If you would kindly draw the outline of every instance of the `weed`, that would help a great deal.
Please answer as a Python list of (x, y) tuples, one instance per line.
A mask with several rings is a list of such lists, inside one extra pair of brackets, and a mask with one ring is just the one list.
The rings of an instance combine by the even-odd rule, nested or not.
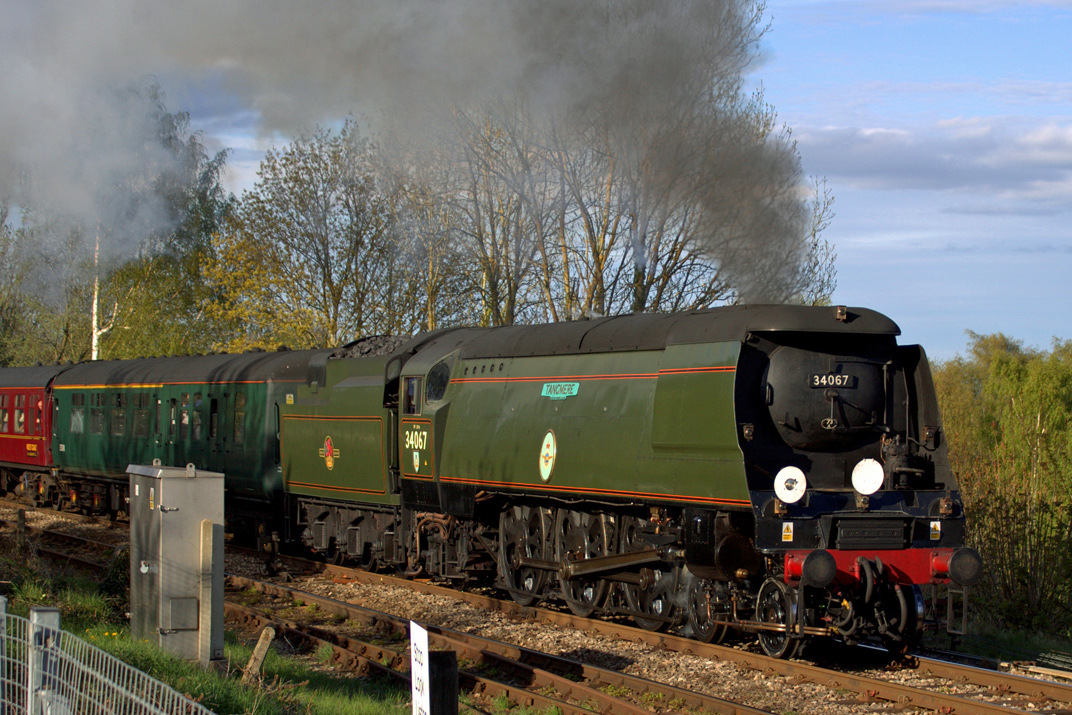
[(635, 694), (633, 690), (627, 687), (610, 684), (600, 687), (600, 690), (606, 694), (616, 698), (623, 699), (634, 695)]
[(492, 705), (494, 709), (494, 712), (505, 713), (513, 709), (514, 703), (510, 700), (508, 696), (504, 694), (501, 694), (494, 697), (492, 701)]
[(321, 643), (317, 648), (314, 656), (319, 662), (326, 663), (330, 662), (334, 654), (334, 650), (330, 644), (326, 643)]

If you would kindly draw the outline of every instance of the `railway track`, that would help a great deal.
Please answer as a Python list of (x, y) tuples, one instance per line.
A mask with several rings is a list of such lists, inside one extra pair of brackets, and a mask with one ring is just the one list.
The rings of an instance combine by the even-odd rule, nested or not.
[[(463, 592), (425, 582), (399, 578), (301, 559), (288, 558), (289, 563), (307, 570), (324, 574), (334, 579), (394, 586), (464, 601), (479, 607), (530, 618), (665, 650), (733, 663), (743, 669), (754, 670), (855, 693), (864, 702), (890, 702), (942, 712), (1006, 713), (1021, 706), (1036, 712), (1050, 704), (1062, 706), (1056, 712), (1072, 712), (1072, 686), (932, 658), (910, 657), (893, 666), (929, 682), (927, 687), (910, 686), (794, 660), (782, 660), (726, 646), (709, 644), (666, 633), (657, 633), (619, 623), (579, 617), (571, 613), (536, 607), (523, 607), (513, 602), (484, 594)], [(974, 689), (973, 697), (941, 692), (951, 684)], [(989, 702), (981, 698), (991, 698), (1001, 702)]]
[[(756, 672), (819, 685), (843, 699), (850, 692), (859, 704), (895, 703), (901, 707), (951, 713), (1072, 712), (1072, 686), (930, 658), (912, 657), (896, 666), (900, 673), (911, 675), (915, 683), (906, 684), (846, 670), (838, 670), (798, 661), (778, 660), (734, 648), (712, 645), (670, 634), (649, 632), (620, 623), (580, 618), (572, 614), (543, 608), (527, 607), (486, 594), (459, 591), (432, 584), (299, 559), (287, 559), (294, 574), (301, 578), (325, 578), (336, 584), (359, 583), (400, 587), (468, 603), (521, 618), (569, 627), (667, 651), (732, 663), (743, 672)], [(496, 668), (506, 668), (512, 659), (531, 669), (496, 687), (477, 680), (464, 681), (476, 692), (492, 692), (495, 687), (508, 689), (496, 691), (515, 702), (541, 707), (537, 696), (574, 692), (579, 696), (567, 696), (564, 702), (586, 702), (589, 709), (599, 704), (592, 694), (580, 689), (559, 691), (566, 686), (550, 676), (590, 680), (602, 694), (632, 692), (635, 696), (618, 699), (650, 707), (651, 701), (682, 702), (683, 694), (651, 690), (655, 685), (630, 684), (609, 678), (632, 678), (614, 670), (603, 672), (583, 663), (555, 664), (556, 657), (506, 644), (473, 643), (474, 636), (438, 629), (432, 623), (433, 646), (456, 650), (461, 661), (485, 664), (498, 658)], [(302, 590), (295, 586), (261, 581), (243, 576), (231, 576), (231, 584), (281, 599), (299, 599), (328, 613), (337, 613), (357, 623), (388, 624), (393, 617)], [(358, 665), (375, 670), (386, 658), (393, 662), (402, 657), (401, 651), (368, 658), (370, 642), (346, 644), (332, 643), (340, 663), (362, 663), (362, 657), (379, 665)], [(736, 703), (712, 701), (701, 706), (713, 712), (765, 712)], [(238, 603), (230, 609), (245, 623), (276, 618), (271, 612), (242, 613)], [(609, 712), (633, 712), (624, 705), (607, 700)], [(282, 618), (280, 625), (297, 633), (303, 629), (301, 623), (284, 623)], [(397, 635), (404, 626), (398, 618), (389, 628)], [(523, 682), (541, 683), (532, 690), (518, 689)], [(95, 548), (104, 550), (115, 546), (98, 544)], [(694, 697), (709, 697), (687, 691)], [(470, 675), (480, 677), (478, 669)]]
[[(688, 709), (717, 713), (758, 715), (770, 712), (565, 658), (466, 633), (428, 625), (431, 647), (455, 652), (463, 666), (461, 681), (465, 690), (483, 696), (504, 696), (514, 703), (527, 707), (545, 708), (556, 707), (564, 713), (612, 713), (624, 715)], [(408, 646), (408, 620), (288, 586), (229, 575), (229, 585), (234, 589), (249, 589), (283, 601), (283, 612), (296, 600), (328, 616), (328, 628), (292, 621), (273, 613), (228, 601), (227, 612), (247, 625), (258, 629), (269, 625), (314, 642), (332, 646), (334, 661), (358, 672), (392, 670), (392, 675), (403, 676), (399, 667), (409, 663), (404, 652), (365, 639), (394, 635), (401, 646)], [(332, 615), (343, 617), (361, 632), (372, 632), (363, 638), (338, 633), (338, 624), (329, 620)], [(496, 678), (488, 677), (481, 672), (496, 672)]]

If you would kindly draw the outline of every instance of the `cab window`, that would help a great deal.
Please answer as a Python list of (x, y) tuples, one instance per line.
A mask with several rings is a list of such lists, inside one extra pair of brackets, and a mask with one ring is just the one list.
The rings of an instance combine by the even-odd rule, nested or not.
[(421, 396), (422, 378), (418, 377), (408, 377), (404, 379), (404, 388), (402, 404), (402, 413), (409, 415), (420, 415), (420, 402)]
[(450, 366), (445, 362), (440, 362), (431, 369), (428, 374), (426, 393), (426, 398), (427, 402), (437, 402), (443, 400), (450, 378)]

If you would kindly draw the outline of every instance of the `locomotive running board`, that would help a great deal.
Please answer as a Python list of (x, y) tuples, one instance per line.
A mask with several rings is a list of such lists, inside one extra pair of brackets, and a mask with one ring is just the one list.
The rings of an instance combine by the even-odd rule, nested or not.
[(595, 557), (576, 561), (561, 562), (523, 557), (517, 558), (515, 566), (519, 568), (531, 568), (557, 572), (560, 578), (567, 580), (590, 577), (596, 575), (605, 575), (610, 579), (628, 582), (634, 582), (638, 575), (630, 573), (613, 574), (607, 573), (626, 568), (631, 568), (657, 562), (664, 561), (665, 549), (647, 549), (639, 551)]

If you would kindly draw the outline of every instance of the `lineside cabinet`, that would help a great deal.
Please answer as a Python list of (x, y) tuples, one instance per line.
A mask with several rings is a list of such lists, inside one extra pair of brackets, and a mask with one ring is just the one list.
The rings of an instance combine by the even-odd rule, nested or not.
[(204, 666), (223, 657), (223, 536), (224, 474), (197, 470), (191, 464), (184, 468), (131, 465), (127, 469), (130, 479), (130, 571), (131, 630), (134, 638), (155, 643), (163, 649), (187, 659), (200, 660)]

